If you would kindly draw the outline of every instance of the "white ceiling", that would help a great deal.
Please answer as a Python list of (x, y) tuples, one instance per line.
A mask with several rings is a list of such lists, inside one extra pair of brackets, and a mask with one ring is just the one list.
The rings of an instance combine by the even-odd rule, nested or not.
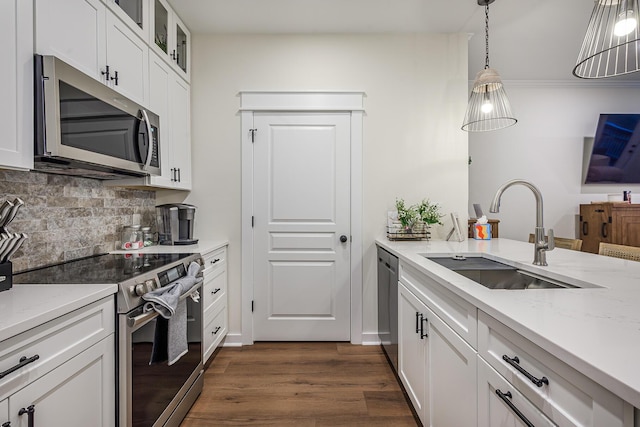
[[(192, 33), (335, 33), (462, 32), (474, 34), (469, 43), (469, 75), (471, 80), (484, 66), (484, 7), (478, 5), (476, 0), (168, 0)], [(593, 0), (496, 0), (490, 7), (490, 65), (499, 71), (504, 80), (578, 80), (571, 74), (593, 6)], [(640, 72), (623, 78), (627, 80), (640, 80)]]

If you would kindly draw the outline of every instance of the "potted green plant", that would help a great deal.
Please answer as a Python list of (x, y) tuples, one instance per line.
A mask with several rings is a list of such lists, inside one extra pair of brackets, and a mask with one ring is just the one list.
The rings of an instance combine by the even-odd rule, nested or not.
[(417, 206), (416, 208), (419, 218), (425, 223), (429, 225), (437, 224), (442, 225), (441, 218), (445, 215), (440, 212), (440, 206), (436, 203), (432, 203), (427, 199), (423, 199)]
[(416, 223), (420, 218), (415, 206), (406, 206), (405, 201), (401, 198), (396, 199), (396, 207), (398, 218), (405, 232), (411, 232), (411, 231)]

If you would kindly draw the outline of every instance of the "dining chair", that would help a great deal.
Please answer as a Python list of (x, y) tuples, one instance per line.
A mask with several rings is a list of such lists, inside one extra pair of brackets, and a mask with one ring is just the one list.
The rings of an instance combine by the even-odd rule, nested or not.
[(619, 258), (636, 261), (640, 261), (640, 247), (628, 246), (602, 242), (599, 242), (599, 254), (602, 255)]

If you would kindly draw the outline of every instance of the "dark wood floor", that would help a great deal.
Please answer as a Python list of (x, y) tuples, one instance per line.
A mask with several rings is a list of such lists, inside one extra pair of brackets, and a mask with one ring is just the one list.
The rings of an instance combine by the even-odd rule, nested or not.
[(417, 426), (416, 422), (391, 369), (379, 346), (358, 346), (345, 343), (258, 343), (238, 348), (222, 348), (205, 372), (205, 383), (203, 392), (183, 421), (180, 427), (226, 426), (224, 425), (330, 427), (349, 426)]

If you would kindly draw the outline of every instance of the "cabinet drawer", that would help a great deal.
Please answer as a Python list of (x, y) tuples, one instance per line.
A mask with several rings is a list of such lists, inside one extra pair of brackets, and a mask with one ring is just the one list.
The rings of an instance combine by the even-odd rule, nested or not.
[[(605, 426), (625, 426), (629, 427), (633, 425), (633, 407), (601, 386), (488, 315), (480, 310), (478, 329), (478, 353), (523, 395), (532, 402), (548, 417), (560, 426), (590, 426), (594, 427)], [(535, 385), (534, 380), (540, 380)]]
[(478, 427), (515, 426), (526, 425), (525, 419), (536, 427), (551, 426), (556, 425), (528, 400), (511, 384), (483, 360), (478, 357)]
[(227, 332), (227, 312), (226, 307), (221, 306), (221, 309), (213, 314), (211, 320), (205, 314), (204, 343), (204, 361), (206, 362), (225, 336)]
[(404, 284), (453, 330), (457, 333), (470, 345), (477, 350), (477, 308), (472, 304), (466, 301), (462, 298), (449, 291), (441, 284), (407, 264), (401, 261), (399, 270), (400, 272), (400, 281)]
[(226, 247), (224, 247), (202, 255), (204, 262), (204, 268), (203, 272), (206, 274), (212, 272), (216, 269), (226, 265)]
[(215, 304), (222, 299), (226, 299), (227, 273), (226, 269), (216, 269), (215, 271), (206, 274), (204, 277), (203, 293), (204, 307), (205, 312), (211, 308)]
[(25, 364), (14, 371), (6, 374), (0, 381), (0, 399), (40, 377), (114, 332), (115, 326), (114, 314), (115, 310), (113, 297), (108, 297), (13, 337), (3, 342), (0, 351), (0, 372), (6, 372), (19, 365), (22, 357), (33, 361)]

